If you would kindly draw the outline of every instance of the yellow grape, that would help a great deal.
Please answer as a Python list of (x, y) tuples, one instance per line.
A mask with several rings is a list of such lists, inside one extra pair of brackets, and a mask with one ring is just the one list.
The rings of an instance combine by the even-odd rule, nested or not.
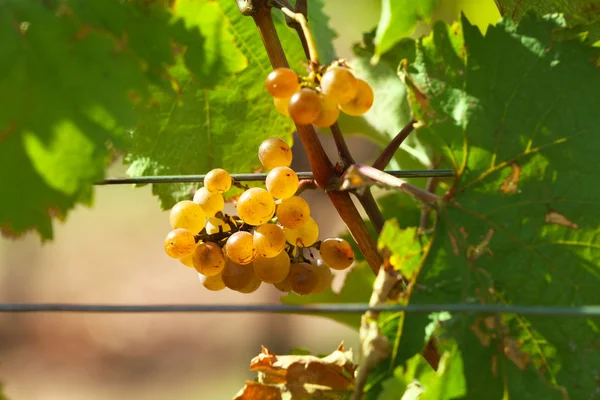
[(208, 217), (214, 216), (218, 212), (223, 210), (224, 206), (224, 199), (221, 193), (212, 193), (205, 187), (203, 187), (196, 191), (193, 200), (194, 202), (200, 205), (205, 212)]
[(227, 240), (225, 247), (227, 256), (234, 262), (241, 265), (248, 264), (252, 262), (256, 255), (253, 243), (253, 236), (251, 233), (243, 231), (238, 231), (231, 235)]
[[(287, 293), (292, 291), (290, 276), (288, 272), (288, 276), (282, 281), (277, 283), (274, 283), (274, 287), (283, 292)], [(290, 269), (291, 271), (291, 267), (290, 265)]]
[(210, 193), (221, 193), (225, 192), (229, 190), (232, 184), (232, 180), (230, 174), (223, 169), (217, 168), (210, 171), (206, 175), (204, 179), (204, 185)]
[(339, 270), (343, 270), (351, 266), (354, 260), (354, 251), (350, 244), (346, 240), (339, 238), (328, 238), (322, 242), (319, 249), (321, 258), (326, 265), (333, 269)]
[(200, 273), (207, 276), (213, 276), (220, 273), (223, 269), (225, 264), (225, 258), (221, 248), (218, 244), (211, 242), (206, 242), (199, 245), (195, 250), (193, 254), (193, 264), (195, 269)]
[(317, 275), (317, 284), (313, 289), (311, 293), (319, 294), (325, 292), (326, 290), (331, 288), (331, 284), (333, 279), (333, 276), (329, 267), (322, 262), (318, 261), (316, 264), (312, 264), (315, 271)]
[(218, 291), (222, 290), (226, 287), (224, 281), (223, 283), (222, 274), (220, 273), (216, 275), (208, 277), (202, 274), (198, 273), (199, 279), (203, 286), (207, 289), (211, 291)]
[(330, 126), (334, 124), (337, 120), (339, 116), (340, 110), (336, 101), (326, 96), (320, 96), (321, 102), (321, 110), (319, 115), (315, 121), (313, 121), (313, 125), (321, 128), (325, 128)]
[[(179, 259), (180, 262), (184, 265), (189, 267), (194, 268), (193, 261), (193, 257), (194, 251), (186, 256)], [(195, 246), (196, 248), (204, 242), (198, 241)]]
[(271, 194), (263, 188), (250, 188), (243, 193), (239, 198), (237, 202), (237, 208), (238, 216), (246, 223), (250, 225), (256, 226), (264, 224), (270, 220), (273, 216), (275, 211), (275, 203)]
[(188, 267), (194, 267), (193, 264), (193, 252), (187, 255), (179, 259), (180, 263)]
[(290, 259), (288, 255), (284, 250), (276, 256), (271, 258), (267, 258), (260, 256), (256, 257), (253, 262), (254, 271), (257, 277), (262, 281), (266, 283), (277, 283), (283, 281), (288, 275), (290, 271)]
[(286, 238), (283, 230), (280, 226), (273, 224), (265, 224), (255, 228), (253, 235), (253, 243), (258, 255), (268, 258), (277, 256), (284, 248), (286, 242)]
[(182, 258), (192, 253), (196, 246), (194, 234), (186, 229), (181, 228), (177, 228), (168, 233), (164, 241), (164, 249), (167, 254), (168, 255), (173, 258)]
[(215, 217), (210, 217), (207, 222), (206, 225), (206, 233), (208, 234), (212, 234), (222, 232), (227, 232), (231, 230), (231, 226), (225, 221), (219, 218)]
[(259, 145), (258, 156), (260, 161), (263, 166), (268, 169), (285, 166), (286, 167), (291, 165), (292, 159), (292, 151), (288, 144), (280, 138), (269, 138), (262, 142), (260, 146)]
[(267, 189), (272, 196), (279, 199), (284, 199), (293, 196), (298, 189), (299, 181), (297, 174), (289, 167), (277, 167), (268, 172), (265, 182)]
[(265, 86), (270, 95), (276, 98), (280, 98), (291, 97), (300, 87), (298, 75), (292, 70), (288, 68), (277, 68), (268, 75), (265, 82)]
[(355, 96), (357, 89), (357, 80), (354, 76), (348, 69), (340, 67), (335, 67), (327, 70), (323, 75), (320, 83), (321, 87), (322, 93), (334, 101), (339, 104), (345, 103), (349, 101)]
[(306, 263), (295, 263), (291, 265), (289, 276), (289, 278), (292, 290), (296, 293), (302, 295), (310, 294), (318, 284), (318, 276), (313, 265)]
[(274, 105), (276, 109), (279, 113), (283, 115), (287, 116), (291, 115), (289, 113), (288, 105), (290, 100), (289, 96), (288, 98), (282, 98), (274, 97), (273, 100)]
[(238, 291), (249, 285), (256, 277), (252, 265), (241, 265), (236, 263), (231, 260), (227, 260), (221, 276), (224, 283), (229, 289)]
[(302, 198), (298, 196), (292, 196), (281, 201), (281, 202), (277, 207), (276, 215), (280, 224), (287, 228), (295, 229), (301, 226), (307, 222), (310, 217), (310, 208), (307, 202)]
[(340, 103), (340, 109), (346, 114), (354, 116), (359, 116), (364, 114), (370, 109), (373, 104), (374, 100), (374, 95), (373, 91), (371, 87), (368, 83), (361, 79), (357, 79), (357, 90), (355, 96), (349, 101), (344, 103)]
[(302, 125), (311, 124), (318, 117), (321, 110), (321, 104), (319, 96), (315, 90), (304, 88), (294, 94), (290, 99), (288, 106), (290, 116), (296, 124)]
[(313, 218), (309, 218), (307, 222), (298, 228), (294, 229), (284, 228), (284, 232), (287, 241), (293, 245), (301, 247), (308, 247), (312, 245), (317, 241), (319, 233), (319, 229), (317, 223)]
[(254, 292), (259, 288), (262, 283), (262, 281), (254, 274), (253, 274), (250, 279), (248, 283), (241, 288), (237, 290), (237, 291), (241, 293), (248, 294)]
[(170, 212), (169, 217), (170, 224), (173, 229), (182, 228), (186, 229), (193, 233), (199, 233), (204, 228), (206, 221), (206, 215), (203, 209), (197, 204), (188, 200), (181, 201), (174, 205)]

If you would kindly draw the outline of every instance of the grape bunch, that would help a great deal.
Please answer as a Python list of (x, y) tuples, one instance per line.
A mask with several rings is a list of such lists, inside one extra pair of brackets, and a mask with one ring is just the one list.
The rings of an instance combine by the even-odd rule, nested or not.
[[(298, 294), (321, 293), (331, 286), (332, 274), (330, 269), (341, 270), (348, 268), (354, 260), (354, 252), (349, 243), (342, 238), (329, 238), (318, 242), (319, 230), (318, 225), (310, 215), (310, 207), (302, 197), (296, 195), (299, 185), (298, 175), (290, 168), (292, 157), (291, 149), (284, 140), (273, 138), (264, 141), (259, 147), (258, 156), (262, 165), (269, 170), (265, 183), (266, 188), (256, 187), (248, 188), (237, 198), (237, 215), (229, 215), (222, 212), (225, 204), (223, 194), (229, 190), (234, 182), (228, 172), (222, 169), (214, 169), (205, 176), (204, 186), (195, 193), (192, 200), (181, 201), (172, 208), (169, 215), (170, 224), (173, 230), (168, 233), (164, 242), (164, 249), (169, 256), (178, 259), (183, 264), (196, 269), (205, 288), (216, 292), (225, 288), (244, 293), (254, 292), (263, 283), (272, 284), (284, 293), (292, 291)], [(318, 250), (319, 258), (313, 256), (312, 249)], [(305, 251), (310, 252), (307, 259)]]
[(356, 78), (348, 68), (343, 61), (336, 61), (326, 68), (322, 68), (318, 73), (314, 71), (307, 77), (301, 78), (292, 70), (288, 68), (277, 68), (268, 75), (265, 82), (266, 89), (273, 97), (275, 107), (280, 113), (291, 117), (296, 124), (311, 124), (323, 128), (333, 125), (338, 119), (340, 110), (349, 115), (358, 116), (367, 112), (372, 106), (374, 99), (374, 94), (372, 88), (366, 81)]

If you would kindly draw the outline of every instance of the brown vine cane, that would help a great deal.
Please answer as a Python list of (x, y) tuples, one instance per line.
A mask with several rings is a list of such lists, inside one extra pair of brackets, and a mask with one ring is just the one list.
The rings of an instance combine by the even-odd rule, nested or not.
[[(383, 258), (377, 250), (376, 242), (366, 226), (348, 193), (336, 191), (328, 191), (327, 193), (334, 206), (345, 223), (372, 270), (376, 273), (383, 262)], [(320, 142), (312, 125), (295, 125), (308, 157), (315, 180), (320, 187), (328, 187), (331, 181), (337, 178), (333, 165), (327, 156)], [(275, 29), (269, 6), (265, 1), (252, 3), (251, 14), (257, 26), (273, 68), (288, 67), (289, 65)]]

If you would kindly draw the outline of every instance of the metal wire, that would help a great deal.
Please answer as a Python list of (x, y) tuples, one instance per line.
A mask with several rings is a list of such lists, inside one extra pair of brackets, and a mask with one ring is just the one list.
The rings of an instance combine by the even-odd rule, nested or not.
[[(162, 176), (122, 177), (107, 178), (100, 182), (95, 185), (135, 184), (170, 183), (180, 183), (203, 182), (205, 175), (164, 175)], [(456, 172), (452, 169), (441, 169), (437, 170), (391, 170), (385, 172), (396, 177), (406, 178), (453, 177)], [(266, 176), (263, 172), (258, 174), (230, 174), (233, 179), (240, 182), (248, 181), (265, 181)], [(297, 172), (298, 179), (313, 179), (313, 172)]]
[(21, 313), (40, 312), (107, 313), (170, 313), (177, 312), (250, 313), (293, 313), (310, 314), (345, 313), (363, 313), (368, 311), (383, 312), (431, 313), (444, 311), (462, 313), (515, 313), (523, 315), (552, 316), (579, 317), (600, 317), (600, 305), (594, 305), (575, 307), (554, 307), (510, 305), (506, 306), (477, 304), (452, 304), (406, 305), (382, 305), (371, 307), (367, 304), (359, 303), (298, 305), (264, 304), (247, 305), (195, 304), (125, 305), (49, 303), (0, 303), (0, 312), (17, 312)]

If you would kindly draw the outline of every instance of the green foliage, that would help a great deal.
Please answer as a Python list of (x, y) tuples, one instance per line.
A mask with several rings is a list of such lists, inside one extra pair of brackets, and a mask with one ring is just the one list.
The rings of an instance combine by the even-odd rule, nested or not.
[(435, 7), (439, 0), (382, 0), (382, 11), (380, 21), (376, 31), (375, 42), (375, 55), (380, 56), (390, 50), (401, 38), (409, 36), (413, 31), (420, 20), (428, 21), (431, 17)]
[(541, 16), (548, 14), (559, 12), (564, 14), (567, 24), (571, 31), (576, 32), (586, 32), (592, 41), (600, 40), (600, 0), (540, 0), (533, 2), (529, 1), (511, 0), (498, 0), (502, 6), (505, 16), (518, 20), (522, 18), (530, 11), (534, 12)]
[[(277, 113), (264, 88), (264, 79), (272, 68), (252, 18), (242, 16), (233, 0), (177, 2), (174, 11), (184, 19), (187, 26), (200, 28), (201, 32), (211, 32), (205, 50), (211, 56), (209, 80), (214, 82), (209, 88), (203, 81), (196, 79), (184, 68), (175, 65), (169, 72), (178, 83), (178, 95), (173, 95), (157, 90), (153, 92), (154, 102), (138, 107), (141, 122), (133, 133), (134, 147), (126, 157), (126, 162), (131, 164), (128, 173), (133, 176), (204, 173), (217, 166), (233, 173), (253, 171), (261, 165), (253, 154), (264, 139), (271, 137), (280, 137), (289, 142), (293, 131), (292, 120)], [(281, 40), (290, 61), (297, 72), (303, 73), (304, 54), (295, 31), (286, 26), (280, 13), (276, 19)], [(175, 202), (189, 197), (195, 188), (196, 184), (162, 184), (153, 186), (153, 192), (159, 196), (163, 208), (170, 208)], [(335, 33), (326, 26), (319, 26), (327, 22), (318, 4), (311, 4), (308, 17), (313, 21), (324, 52), (332, 53), (331, 41)], [(230, 73), (219, 71), (225, 61)]]
[(460, 353), (455, 346), (451, 351), (445, 352), (442, 356), (438, 370), (434, 371), (424, 358), (419, 353), (407, 361), (406, 366), (398, 366), (393, 373), (393, 377), (389, 378), (382, 383), (382, 392), (374, 397), (378, 400), (396, 400), (400, 398), (398, 394), (403, 394), (401, 399), (439, 400), (460, 398), (466, 394), (465, 382), (462, 376), (463, 361)]
[(203, 50), (194, 44), (203, 40), (197, 30), (187, 30), (161, 5), (136, 2), (104, 1), (41, 2), (32, 0), (0, 2), (0, 59), (5, 60), (0, 67), (0, 91), (5, 99), (0, 110), (0, 186), (8, 189), (3, 192), (3, 203), (0, 209), (0, 227), (4, 233), (17, 235), (31, 229), (37, 229), (44, 240), (52, 237), (51, 215), (62, 219), (76, 203), (90, 204), (92, 200), (92, 183), (102, 179), (104, 171), (114, 152), (126, 148), (128, 140), (124, 129), (136, 126), (136, 116), (132, 108), (132, 100), (145, 97), (151, 84), (169, 85), (164, 65), (173, 61), (172, 45), (188, 46), (183, 57), (187, 60), (203, 58)]
[[(305, 296), (301, 296), (291, 293), (281, 298), (282, 303), (292, 305), (302, 305), (318, 303), (368, 303), (372, 290), (375, 276), (366, 263), (362, 262), (356, 264), (346, 276), (343, 287), (339, 293), (335, 293), (330, 289), (321, 294), (313, 294)], [(360, 326), (360, 315), (349, 313), (332, 314), (323, 315), (326, 317), (337, 321), (357, 330)]]
[[(441, 207), (432, 247), (416, 281), (410, 303), (451, 303), (470, 302), (553, 305), (580, 305), (597, 303), (600, 280), (599, 253), (594, 243), (600, 220), (596, 205), (600, 198), (598, 187), (588, 183), (593, 180), (594, 148), (600, 122), (594, 101), (600, 91), (600, 75), (596, 64), (600, 51), (577, 40), (559, 40), (554, 36), (565, 24), (560, 15), (540, 19), (528, 14), (519, 25), (506, 19), (483, 35), (465, 19), (453, 27), (437, 23), (431, 36), (417, 41), (415, 63), (400, 66), (400, 73), (409, 89), (413, 110), (427, 125), (416, 133), (459, 172), (456, 181), (449, 183), (449, 198)], [(572, 398), (589, 398), (597, 386), (593, 372), (600, 367), (600, 359), (594, 356), (598, 343), (598, 320), (519, 317), (483, 319), (472, 315), (456, 319), (446, 333), (456, 339), (463, 353), (464, 370), (469, 396), (500, 399), (506, 393), (517, 398), (555, 398), (560, 394), (557, 387), (564, 387)], [(416, 329), (423, 332), (426, 322), (421, 316), (406, 316), (403, 332)]]
[(385, 224), (379, 236), (378, 247), (380, 250), (387, 249), (390, 253), (389, 260), (394, 269), (400, 272), (405, 278), (410, 279), (418, 269), (423, 254), (423, 250), (427, 248), (426, 242), (426, 238), (419, 238), (417, 235), (417, 228), (413, 227), (405, 229), (400, 229), (396, 220), (388, 220)]

